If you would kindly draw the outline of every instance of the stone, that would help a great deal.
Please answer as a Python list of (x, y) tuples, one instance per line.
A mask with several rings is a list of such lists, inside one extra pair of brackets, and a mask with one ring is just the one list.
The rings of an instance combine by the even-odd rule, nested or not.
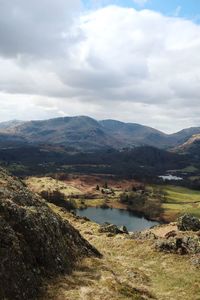
[(177, 234), (178, 233), (174, 230), (170, 231), (165, 234), (165, 238), (167, 239), (171, 237), (175, 237)]
[(199, 231), (200, 229), (200, 219), (197, 218), (193, 216), (186, 214), (178, 218), (177, 222), (177, 226), (180, 231)]
[(80, 259), (84, 257), (94, 256), (101, 257), (100, 253), (82, 237), (78, 231), (51, 210), (44, 200), (37, 195), (30, 192), (21, 181), (15, 179), (4, 170), (0, 168), (0, 177), (3, 181), (3, 184), (0, 183), (0, 275), (0, 299), (15, 300), (27, 300), (38, 299), (38, 294), (44, 279), (64, 273), (71, 273)]
[(124, 232), (119, 229), (116, 225), (112, 224), (104, 224), (99, 228), (99, 232), (101, 233), (105, 233), (118, 234), (123, 234)]
[(156, 240), (157, 238), (157, 237), (153, 232), (149, 231), (145, 232), (134, 232), (130, 234), (130, 238), (136, 240)]
[(126, 226), (122, 225), (124, 226), (122, 226), (119, 228), (120, 230), (121, 231), (125, 234), (129, 234), (129, 233)]
[(200, 253), (200, 240), (198, 236), (177, 236), (173, 237), (169, 237), (168, 239), (162, 238), (164, 239), (158, 239), (156, 243), (155, 244), (156, 249), (160, 251), (172, 253), (177, 253), (182, 255), (187, 254), (195, 254)]

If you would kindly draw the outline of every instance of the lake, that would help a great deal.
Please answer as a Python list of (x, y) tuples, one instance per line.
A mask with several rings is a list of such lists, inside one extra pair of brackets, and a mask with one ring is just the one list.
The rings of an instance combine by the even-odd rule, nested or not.
[(140, 217), (132, 212), (124, 210), (116, 209), (115, 208), (111, 209), (112, 208), (105, 209), (98, 207), (89, 207), (85, 209), (77, 209), (76, 213), (77, 213), (78, 216), (84, 216), (97, 223), (100, 224), (107, 222), (114, 224), (118, 226), (122, 226), (124, 225), (127, 227), (128, 231), (139, 231), (150, 228), (151, 227), (160, 223), (155, 221), (150, 221), (144, 218), (145, 217)]
[(170, 181), (174, 181), (172, 180), (176, 181), (180, 181), (184, 179), (181, 177), (175, 176), (170, 174), (168, 175), (163, 175), (158, 177), (164, 180), (162, 181), (168, 181), (166, 180)]

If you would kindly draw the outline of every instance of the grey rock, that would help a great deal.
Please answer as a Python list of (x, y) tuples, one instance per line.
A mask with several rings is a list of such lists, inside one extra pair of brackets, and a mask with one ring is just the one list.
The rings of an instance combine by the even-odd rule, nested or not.
[(37, 299), (39, 290), (45, 278), (61, 274), (65, 272), (70, 273), (81, 258), (88, 256), (101, 256), (99, 252), (84, 239), (77, 230), (72, 227), (69, 222), (63, 220), (48, 207), (44, 200), (30, 192), (20, 181), (8, 175), (7, 172), (0, 168), (0, 185), (1, 189), (0, 202), (0, 295), (0, 299), (25, 300)]
[(170, 237), (167, 239), (158, 239), (155, 244), (156, 249), (160, 251), (171, 253), (177, 253), (182, 255), (187, 254), (195, 254), (200, 253), (200, 240), (198, 236), (176, 236), (174, 237)]
[(99, 227), (99, 231), (100, 233), (104, 233), (119, 234), (123, 234), (124, 232), (119, 229), (116, 225), (112, 224), (106, 224), (108, 223), (101, 225), (100, 229)]
[(197, 218), (193, 216), (186, 214), (184, 215), (179, 218), (178, 218), (177, 222), (177, 226), (180, 231), (199, 231), (200, 229), (200, 219)]
[(120, 230), (121, 231), (125, 234), (129, 234), (129, 233), (126, 226), (122, 225), (124, 226), (122, 226), (119, 228)]

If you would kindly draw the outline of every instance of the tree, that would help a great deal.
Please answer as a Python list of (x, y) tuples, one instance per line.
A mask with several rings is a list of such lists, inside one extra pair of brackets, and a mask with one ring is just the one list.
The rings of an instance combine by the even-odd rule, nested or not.
[(74, 201), (70, 199), (66, 199), (65, 195), (58, 190), (53, 190), (55, 191), (42, 191), (40, 194), (43, 198), (49, 202), (54, 204), (60, 207), (62, 207), (69, 211), (75, 210), (76, 209), (76, 205)]
[(104, 189), (108, 189), (108, 183), (106, 181), (103, 186)]

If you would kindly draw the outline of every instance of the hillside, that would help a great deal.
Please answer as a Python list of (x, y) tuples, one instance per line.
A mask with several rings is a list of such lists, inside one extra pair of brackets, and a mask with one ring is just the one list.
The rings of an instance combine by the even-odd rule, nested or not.
[(71, 226), (67, 220), (63, 221), (62, 218), (55, 214), (40, 197), (30, 192), (20, 180), (12, 177), (4, 170), (0, 168), (0, 258), (1, 262), (0, 267), (0, 299), (4, 299), (13, 300), (18, 299), (22, 300), (33, 299), (38, 299), (38, 294), (45, 279), (66, 273), (70, 274), (79, 261), (84, 257), (95, 256), (100, 258), (100, 253), (92, 246)]
[[(170, 232), (177, 236), (177, 240), (183, 239), (183, 234), (178, 231), (176, 224), (164, 225), (150, 230), (146, 232), (138, 233), (132, 235), (122, 234), (100, 233), (100, 226), (90, 221), (78, 218), (74, 216), (69, 216), (58, 208), (52, 205), (53, 209), (62, 216), (63, 219), (69, 218), (71, 223), (96, 247), (100, 250), (103, 255), (103, 259), (99, 260), (93, 258), (85, 259), (79, 269), (70, 276), (63, 276), (56, 280), (53, 280), (47, 287), (47, 295), (44, 299), (56, 300), (60, 299), (65, 300), (132, 300), (190, 300), (198, 300), (200, 291), (198, 260), (198, 256), (188, 255), (181, 255), (177, 253), (170, 253), (170, 249), (167, 253), (155, 250), (155, 244), (162, 245), (163, 242), (167, 244), (171, 241), (175, 244), (176, 238), (165, 238)], [(185, 239), (192, 242), (200, 240), (190, 232), (185, 234)]]
[(17, 142), (32, 144), (41, 144), (60, 145), (87, 151), (109, 148), (119, 149), (124, 148), (145, 145), (156, 146), (159, 148), (167, 148), (176, 146), (181, 144), (188, 140), (192, 135), (200, 133), (200, 127), (186, 129), (174, 134), (167, 134), (150, 127), (134, 123), (126, 123), (113, 120), (108, 120), (98, 121), (86, 116), (78, 116), (76, 117), (70, 117), (58, 118), (40, 121), (29, 121), (25, 122), (15, 121), (0, 123), (1, 147), (3, 146), (4, 139), (15, 146)]
[(159, 175), (170, 169), (178, 169), (186, 167), (185, 160), (185, 155), (180, 155), (150, 146), (146, 146), (136, 147), (132, 149), (125, 149), (122, 151), (113, 149), (107, 150), (101, 150), (90, 152), (71, 152), (64, 148), (60, 147), (45, 147), (47, 146), (34, 147), (29, 145), (29, 146), (9, 148), (0, 149), (0, 164), (6, 167), (16, 175), (37, 175), (52, 172), (76, 173), (95, 174), (113, 174), (126, 177), (135, 176), (143, 179), (147, 178), (151, 179), (154, 176)]
[(193, 134), (195, 135), (191, 135), (193, 136), (191, 137), (184, 143), (176, 148), (176, 151), (179, 152), (187, 153), (192, 154), (199, 154), (200, 146), (200, 134)]
[(196, 181), (200, 182), (199, 179), (200, 179), (199, 175), (200, 163), (200, 134), (194, 134), (185, 142), (179, 146), (177, 147), (175, 147), (174, 152), (185, 156), (188, 162), (189, 170), (193, 177), (191, 177), (192, 182)]

